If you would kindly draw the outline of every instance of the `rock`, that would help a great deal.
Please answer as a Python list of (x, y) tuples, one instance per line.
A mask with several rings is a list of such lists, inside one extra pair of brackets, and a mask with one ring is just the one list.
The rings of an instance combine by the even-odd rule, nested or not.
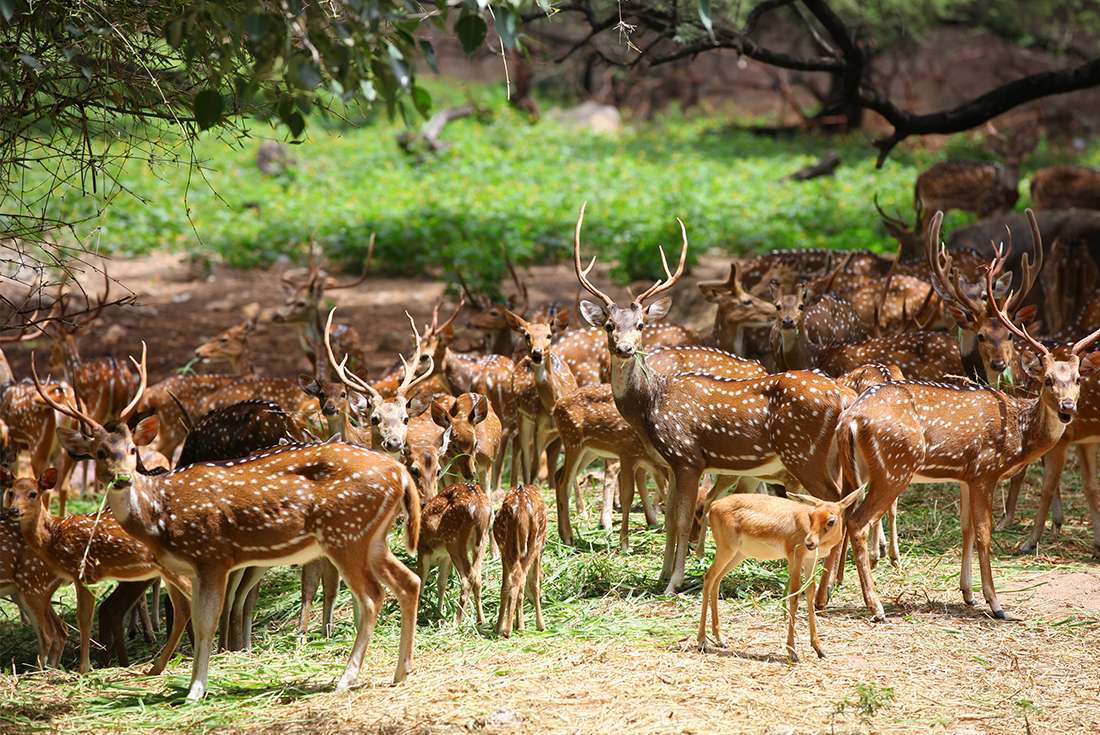
[(600, 104), (590, 100), (571, 108), (557, 110), (552, 113), (563, 125), (579, 130), (585, 130), (596, 133), (614, 135), (620, 133), (623, 127), (621, 114), (618, 109), (612, 106)]
[(789, 725), (773, 725), (766, 731), (767, 735), (796, 735), (796, 731), (794, 727)]
[(474, 722), (475, 727), (480, 729), (506, 727), (517, 725), (522, 722), (522, 719), (516, 712), (506, 709), (500, 709), (486, 716), (477, 718)]

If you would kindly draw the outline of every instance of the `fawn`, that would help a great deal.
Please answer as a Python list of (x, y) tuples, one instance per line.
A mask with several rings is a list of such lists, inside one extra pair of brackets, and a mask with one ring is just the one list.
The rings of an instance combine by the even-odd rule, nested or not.
[(544, 630), (541, 601), (542, 567), (542, 555), (546, 540), (547, 524), (546, 506), (537, 488), (531, 485), (518, 485), (506, 496), (493, 524), (493, 536), (500, 550), (502, 565), (502, 585), (500, 606), (496, 631), (500, 637), (510, 637), (514, 619), (517, 631), (524, 631), (523, 597), (525, 592), (534, 605), (537, 630)]
[(461, 625), (468, 593), (472, 591), (476, 610), (477, 625), (485, 623), (482, 602), (481, 564), (492, 518), (491, 500), (477, 483), (450, 484), (425, 504), (422, 510), (421, 532), (417, 552), (418, 575), (423, 583), (433, 567), (438, 567), (437, 586), (438, 606), (442, 608), (452, 565), (458, 574), (461, 586), (456, 622)]

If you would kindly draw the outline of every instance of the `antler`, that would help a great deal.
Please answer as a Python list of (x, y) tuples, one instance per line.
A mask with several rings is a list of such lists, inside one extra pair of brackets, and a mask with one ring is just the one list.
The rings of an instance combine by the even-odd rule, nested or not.
[(457, 306), (451, 316), (441, 325), (438, 324), (438, 312), (441, 304), (437, 304), (433, 309), (432, 320), (431, 325), (427, 332), (428, 337), (439, 333), (446, 329), (454, 323), (466, 303), (465, 296), (461, 296)]
[[(1029, 207), (1025, 212), (1031, 231), (1033, 249), (1031, 253), (1025, 253), (1021, 259), (1022, 277), (1019, 289), (1013, 292), (1013, 298), (1006, 302), (1005, 309), (1009, 314), (1016, 310), (1033, 287), (1039, 273), (1043, 266), (1044, 254), (1039, 227), (1035, 215)], [(1008, 249), (1012, 247), (1011, 229), (1008, 229)], [(1007, 253), (1002, 260), (1007, 261)]]
[(382, 396), (372, 386), (358, 377), (346, 367), (349, 355), (345, 354), (342, 361), (337, 362), (331, 344), (331, 333), (333, 317), (337, 307), (333, 307), (330, 311), (327, 319), (323, 335), (323, 339), (330, 364), (331, 364), (340, 380), (346, 387), (359, 393), (369, 394), (374, 400), (382, 401)]
[(343, 284), (338, 284), (334, 279), (328, 278), (324, 281), (326, 290), (335, 290), (351, 288), (355, 287), (365, 282), (369, 274), (370, 265), (375, 245), (376, 237), (376, 233), (372, 232), (368, 246), (368, 251), (362, 274), (353, 281)]
[[(1017, 327), (997, 302), (994, 294), (993, 287), (994, 269), (990, 266), (985, 268), (986, 295), (989, 301), (989, 307), (997, 317), (1011, 333), (1030, 344), (1040, 355), (1051, 355), (1050, 350), (1027, 332), (1026, 326)], [(1006, 299), (1006, 303), (1012, 300), (1011, 292)], [(1098, 333), (1091, 336), (1092, 340), (1100, 334)], [(1090, 338), (1085, 338), (1086, 346)]]
[(889, 227), (893, 227), (902, 230), (908, 230), (909, 226), (900, 218), (889, 215), (880, 207), (877, 191), (873, 196), (873, 204), (879, 215), (881, 220)]
[(434, 371), (434, 360), (432, 356), (428, 356), (428, 368), (420, 376), (416, 377), (416, 370), (422, 357), (422, 337), (416, 327), (415, 322), (411, 315), (407, 311), (406, 314), (413, 329), (415, 349), (411, 361), (406, 361), (403, 355), (399, 355), (403, 365), (404, 371), (403, 379), (396, 392), (400, 396), (405, 397), (408, 391), (431, 376)]
[(142, 354), (140, 363), (130, 356), (131, 362), (137, 367), (139, 374), (139, 386), (134, 396), (124, 409), (120, 412), (119, 417), (120, 423), (125, 423), (127, 418), (138, 405), (144, 393), (147, 386), (147, 348), (144, 339), (142, 342)]
[(729, 274), (726, 279), (711, 281), (701, 281), (697, 284), (700, 288), (707, 287), (719, 288), (724, 287), (731, 293), (736, 293), (741, 290), (739, 279), (738, 265), (737, 261), (731, 261)]
[(681, 278), (684, 272), (688, 247), (688, 242), (685, 225), (681, 219), (677, 218), (682, 233), (682, 247), (677, 269), (674, 274), (670, 272), (663, 246), (659, 247), (662, 263), (666, 278), (659, 281), (634, 299), (634, 303), (641, 304), (652, 297), (669, 289)]
[[(945, 246), (940, 241), (940, 236), (944, 214), (938, 209), (930, 223), (927, 247), (927, 255), (930, 271), (932, 286), (943, 301), (953, 304), (973, 319), (983, 312), (982, 305), (970, 298), (962, 287), (960, 281), (961, 276)], [(991, 272), (991, 277), (996, 274)]]
[(518, 275), (508, 254), (507, 248), (503, 248), (504, 256), (506, 266), (517, 289), (517, 297), (522, 298), (519, 313), (526, 315), (529, 308), (529, 297), (527, 285)]
[(576, 274), (581, 285), (593, 295), (599, 298), (608, 306), (614, 306), (614, 300), (609, 296), (597, 288), (588, 280), (587, 275), (593, 268), (596, 261), (595, 256), (587, 268), (582, 268), (580, 255), (581, 231), (587, 202), (583, 202), (575, 228), (574, 241), (574, 262)]
[(75, 407), (67, 406), (52, 399), (42, 384), (36, 370), (35, 352), (31, 352), (31, 367), (32, 379), (36, 389), (43, 400), (54, 409), (68, 416), (77, 420), (82, 426), (86, 426), (94, 430), (99, 429), (103, 427), (95, 420)]

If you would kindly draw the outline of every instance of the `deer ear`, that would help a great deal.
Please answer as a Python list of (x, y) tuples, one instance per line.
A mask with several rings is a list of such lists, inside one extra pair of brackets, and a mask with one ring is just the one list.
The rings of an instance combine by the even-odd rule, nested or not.
[(510, 329), (517, 331), (522, 331), (525, 325), (525, 321), (509, 309), (502, 308), (503, 315), (506, 323)]
[[(1015, 317), (1018, 322), (1028, 323), (1037, 317), (1038, 310), (1038, 306), (1034, 304), (1030, 304), (1019, 309), (1016, 313)], [(1032, 334), (1036, 333), (1029, 328)]]
[(431, 404), (431, 416), (434, 423), (438, 426), (446, 429), (450, 429), (451, 423), (450, 416), (444, 404), (439, 400), (433, 400)]
[(427, 410), (431, 404), (429, 400), (422, 396), (416, 396), (410, 400), (407, 406), (407, 413), (412, 418), (419, 416)]
[(132, 436), (135, 446), (145, 446), (151, 443), (156, 437), (159, 427), (159, 417), (152, 415), (140, 421), (133, 431)]
[(569, 327), (571, 314), (569, 308), (560, 308), (554, 315), (551, 326), (553, 331), (556, 332), (564, 331)]
[(730, 298), (731, 294), (725, 285), (715, 285), (699, 283), (698, 287), (704, 299), (710, 303), (719, 304), (724, 300)]
[(772, 278), (768, 284), (770, 296), (774, 301), (778, 301), (782, 294), (782, 286), (778, 279)]
[(44, 491), (53, 489), (56, 485), (58, 474), (57, 470), (53, 467), (50, 467), (44, 470), (37, 483), (40, 490)]
[(1019, 354), (1019, 360), (1026, 374), (1032, 378), (1037, 380), (1042, 378), (1044, 370), (1043, 361), (1036, 356), (1033, 352), (1026, 350), (1022, 350)]
[(579, 305), (582, 316), (587, 323), (592, 326), (597, 328), (602, 327), (609, 320), (609, 313), (604, 307), (591, 301), (585, 300), (581, 300)]
[(995, 281), (994, 288), (994, 294), (996, 298), (1001, 299), (1007, 294), (1012, 282), (1012, 272), (1010, 271), (1002, 275)]
[(453, 431), (452, 427), (448, 426), (442, 434), (439, 452), (441, 456), (446, 454), (452, 439)]
[(302, 391), (313, 397), (320, 398), (322, 394), (320, 386), (315, 377), (303, 372), (298, 374), (297, 378), (298, 384)]
[(479, 394), (475, 394), (473, 405), (468, 418), (469, 422), (473, 424), (477, 424), (482, 422), (487, 418), (488, 412), (488, 399), (483, 395)]
[(66, 427), (58, 427), (56, 431), (62, 446), (71, 457), (78, 460), (92, 459), (93, 446), (95, 440), (86, 436), (79, 430)]
[(838, 504), (843, 511), (849, 508), (859, 501), (866, 486), (865, 484), (840, 500)]
[(665, 317), (669, 312), (671, 307), (672, 301), (671, 297), (665, 296), (655, 301), (646, 307), (645, 313), (648, 320), (652, 322), (659, 321)]
[(808, 495), (792, 493), (788, 493), (787, 497), (813, 506), (818, 507), (824, 504), (824, 501)]

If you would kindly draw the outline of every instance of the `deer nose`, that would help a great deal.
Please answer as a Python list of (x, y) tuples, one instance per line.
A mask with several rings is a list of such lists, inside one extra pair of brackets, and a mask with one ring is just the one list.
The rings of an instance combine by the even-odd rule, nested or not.
[(327, 416), (331, 416), (337, 414), (337, 409), (335, 405), (326, 402), (322, 407), (322, 413)]
[(1069, 399), (1064, 399), (1059, 402), (1059, 411), (1063, 413), (1072, 414), (1076, 414), (1076, 401)]
[(532, 350), (531, 354), (531, 358), (533, 362), (537, 364), (542, 362), (543, 354), (541, 350)]
[(387, 439), (382, 441), (382, 445), (384, 449), (390, 452), (396, 452), (402, 449), (402, 442), (395, 440), (391, 439)]
[(816, 541), (811, 540), (807, 539), (805, 543), (806, 550), (814, 550), (818, 545)]
[(791, 318), (782, 318), (782, 327), (790, 329), (795, 327), (795, 321)]
[(1002, 359), (995, 359), (991, 361), (991, 366), (995, 371), (999, 372), (1003, 372), (1006, 366), (1006, 362)]

